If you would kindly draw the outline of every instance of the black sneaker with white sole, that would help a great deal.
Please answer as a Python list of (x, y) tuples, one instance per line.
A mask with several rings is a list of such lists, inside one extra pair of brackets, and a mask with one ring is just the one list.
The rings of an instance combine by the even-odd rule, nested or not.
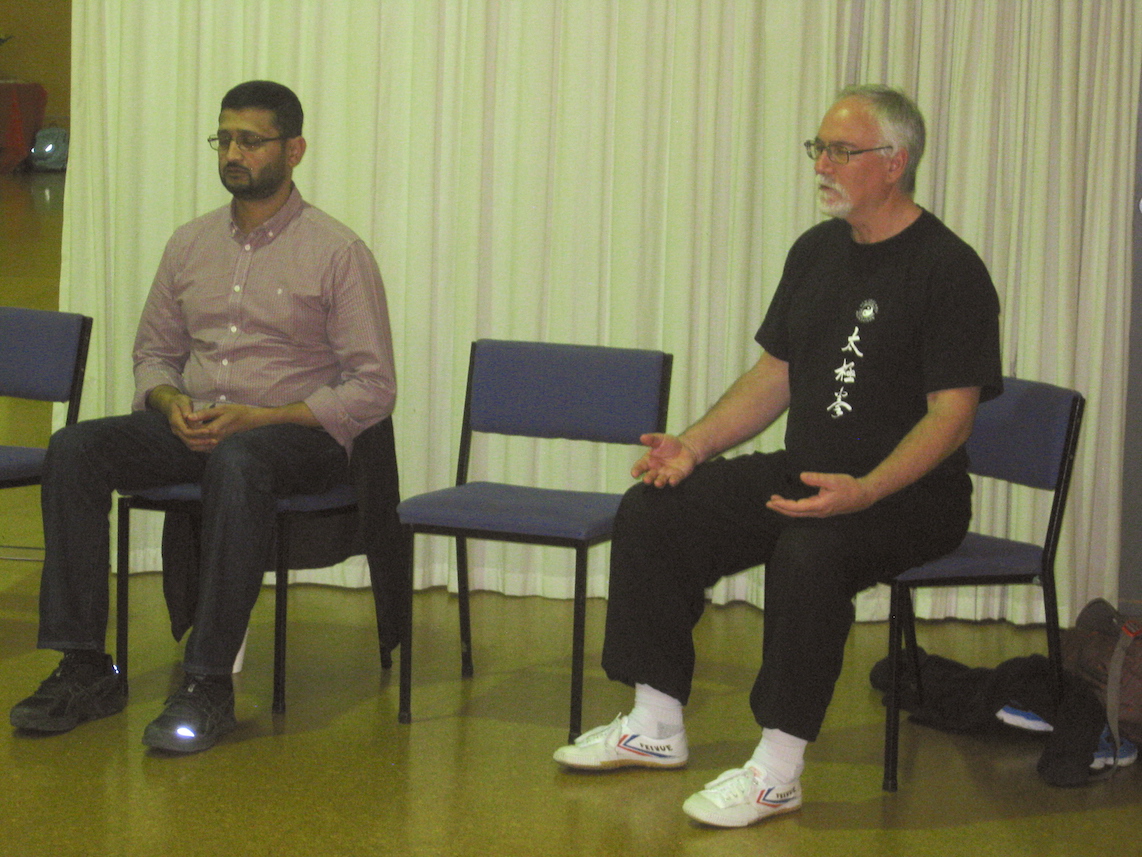
[(69, 731), (84, 722), (112, 715), (123, 710), (127, 700), (127, 685), (114, 664), (111, 656), (104, 653), (67, 652), (59, 665), (34, 694), (16, 704), (10, 711), (10, 724), (17, 729), (49, 733), (60, 733)]

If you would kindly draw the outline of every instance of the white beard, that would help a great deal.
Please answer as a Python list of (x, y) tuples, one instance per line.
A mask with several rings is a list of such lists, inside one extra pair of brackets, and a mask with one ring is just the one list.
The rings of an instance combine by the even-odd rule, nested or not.
[(818, 177), (818, 208), (824, 215), (844, 219), (852, 210), (853, 204), (845, 190), (825, 178)]

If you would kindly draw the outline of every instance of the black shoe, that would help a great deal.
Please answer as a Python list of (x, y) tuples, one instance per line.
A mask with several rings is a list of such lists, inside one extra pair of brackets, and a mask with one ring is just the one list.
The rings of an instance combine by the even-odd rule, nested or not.
[(110, 655), (104, 654), (94, 663), (91, 655), (70, 653), (65, 654), (58, 667), (40, 686), (36, 693), (16, 704), (10, 711), (10, 722), (15, 728), (40, 732), (59, 733), (69, 731), (81, 723), (115, 714), (123, 710), (127, 699), (126, 683), (117, 671)]
[(142, 742), (149, 747), (177, 753), (190, 753), (209, 749), (225, 734), (236, 727), (233, 686), (228, 677), (210, 677), (187, 675), (181, 688), (167, 700), (163, 713), (146, 727)]

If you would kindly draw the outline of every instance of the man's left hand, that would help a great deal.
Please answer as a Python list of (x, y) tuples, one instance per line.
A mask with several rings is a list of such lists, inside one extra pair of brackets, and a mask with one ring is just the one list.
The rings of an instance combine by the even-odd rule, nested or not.
[(811, 517), (821, 518), (857, 512), (867, 508), (875, 503), (876, 499), (860, 480), (850, 475), (805, 472), (800, 475), (802, 483), (819, 489), (816, 494), (799, 500), (791, 500), (774, 494), (767, 503), (767, 507), (783, 515), (802, 518)]
[(216, 404), (187, 415), (186, 422), (200, 427), (205, 431), (201, 442), (200, 451), (210, 451), (223, 440), (231, 435), (265, 424), (264, 416), (267, 409), (232, 403), (230, 404)]

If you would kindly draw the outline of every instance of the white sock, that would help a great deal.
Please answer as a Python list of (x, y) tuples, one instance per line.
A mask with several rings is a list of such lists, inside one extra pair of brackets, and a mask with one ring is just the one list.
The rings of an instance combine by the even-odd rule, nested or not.
[(628, 725), (632, 731), (655, 739), (668, 738), (683, 730), (683, 709), (680, 701), (648, 685), (639, 683), (635, 685), (635, 699), (634, 706), (627, 719)]
[(780, 730), (765, 728), (761, 739), (748, 763), (770, 774), (775, 784), (791, 782), (799, 778), (804, 768), (804, 755), (808, 742)]

